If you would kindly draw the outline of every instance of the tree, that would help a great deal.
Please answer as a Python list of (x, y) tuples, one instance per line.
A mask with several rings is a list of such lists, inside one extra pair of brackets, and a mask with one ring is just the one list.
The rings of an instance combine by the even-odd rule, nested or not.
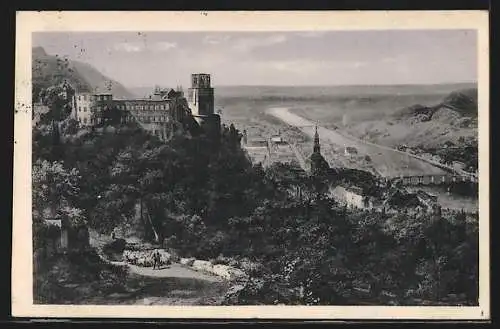
[(72, 226), (86, 225), (86, 218), (83, 211), (79, 208), (75, 206), (75, 200), (79, 193), (80, 189), (79, 185), (81, 177), (78, 171), (74, 168), (69, 170), (65, 168), (61, 162), (50, 162), (46, 160), (37, 160), (33, 165), (32, 174), (33, 202), (32, 201), (33, 215), (33, 224), (34, 238), (36, 243), (41, 241), (44, 237), (42, 236), (43, 228), (47, 220), (58, 219)]
[(52, 85), (46, 89), (41, 93), (42, 97), (42, 103), (49, 107), (49, 112), (43, 115), (41, 119), (42, 123), (47, 123), (53, 121), (61, 121), (67, 118), (71, 112), (71, 101), (74, 91), (68, 84)]

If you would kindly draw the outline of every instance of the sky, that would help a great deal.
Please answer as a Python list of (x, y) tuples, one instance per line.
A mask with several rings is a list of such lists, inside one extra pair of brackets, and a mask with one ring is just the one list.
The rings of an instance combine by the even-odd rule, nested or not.
[(222, 32), (62, 32), (38, 33), (33, 35), (33, 46), (42, 46), (48, 54), (63, 56), (89, 63), (105, 75), (121, 83), (126, 87), (164, 86), (189, 85), (190, 73), (211, 73), (213, 86), (238, 85), (341, 85), (433, 84), (477, 81), (477, 36), (474, 30), (397, 30), (373, 31)]

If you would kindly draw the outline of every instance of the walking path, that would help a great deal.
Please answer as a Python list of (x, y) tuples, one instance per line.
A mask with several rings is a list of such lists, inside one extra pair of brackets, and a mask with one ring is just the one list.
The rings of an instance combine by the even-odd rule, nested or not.
[(177, 263), (172, 264), (158, 269), (154, 269), (150, 267), (142, 267), (130, 264), (128, 264), (131, 273), (139, 275), (144, 276), (159, 278), (185, 278), (201, 280), (212, 282), (222, 282), (223, 280), (219, 277), (212, 275), (206, 274), (189, 268)]

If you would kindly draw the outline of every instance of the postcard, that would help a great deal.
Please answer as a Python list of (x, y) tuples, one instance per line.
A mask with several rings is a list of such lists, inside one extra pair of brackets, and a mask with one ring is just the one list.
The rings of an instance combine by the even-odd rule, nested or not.
[(457, 11), (149, 12), (43, 12), (20, 11), (16, 16), (16, 67), (12, 295), (12, 308), (14, 317), (81, 318), (305, 319), (313, 320), (406, 319), (489, 320), (489, 48), (488, 13), (484, 11)]

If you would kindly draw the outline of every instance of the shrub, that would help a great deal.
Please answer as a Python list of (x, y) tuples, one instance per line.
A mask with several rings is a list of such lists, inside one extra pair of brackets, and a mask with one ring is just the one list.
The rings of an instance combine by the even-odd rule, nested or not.
[(123, 239), (117, 239), (105, 245), (103, 249), (106, 253), (121, 253), (124, 251), (127, 244), (125, 240)]

